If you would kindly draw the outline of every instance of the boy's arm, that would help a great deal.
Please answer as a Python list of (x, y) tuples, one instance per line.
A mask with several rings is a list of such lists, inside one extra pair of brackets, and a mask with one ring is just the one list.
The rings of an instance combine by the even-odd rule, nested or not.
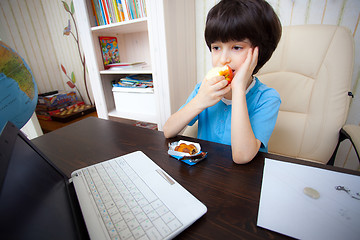
[(256, 139), (251, 126), (249, 118), (246, 100), (246, 93), (236, 93), (235, 95), (233, 91), (232, 111), (231, 128), (231, 139), (232, 155), (234, 163), (243, 164), (249, 162), (253, 159), (259, 150), (261, 145), (260, 140)]
[(172, 115), (166, 122), (163, 128), (163, 131), (166, 138), (174, 137), (183, 130), (188, 123), (205, 109), (216, 104), (218, 102), (219, 102), (224, 95), (231, 90), (230, 86), (223, 76), (217, 76), (210, 79), (204, 79), (200, 87), (198, 92), (194, 98), (190, 101), (182, 108)]
[(192, 119), (202, 111), (198, 106), (196, 102), (196, 98), (193, 98), (191, 101), (182, 108), (176, 112), (168, 119), (163, 127), (164, 136), (167, 138), (175, 137)]
[(235, 163), (242, 164), (246, 163), (252, 160), (259, 150), (261, 144), (260, 140), (256, 139), (251, 126), (249, 117), (248, 112), (246, 98), (246, 89), (248, 81), (251, 77), (253, 70), (256, 66), (258, 55), (258, 48), (255, 48), (255, 50), (250, 49), (248, 52), (247, 58), (239, 70), (232, 82), (232, 108), (231, 131), (231, 143), (233, 160)]

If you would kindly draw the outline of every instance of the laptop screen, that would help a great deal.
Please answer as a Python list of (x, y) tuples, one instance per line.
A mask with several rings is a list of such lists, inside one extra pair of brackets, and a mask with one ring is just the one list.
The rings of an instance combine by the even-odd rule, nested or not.
[(6, 125), (0, 137), (0, 159), (1, 163), (0, 180), (0, 214), (1, 218), (0, 227), (0, 231), (5, 239), (74, 239), (78, 237), (68, 190), (66, 180), (63, 175), (38, 153), (24, 136), (13, 126)]

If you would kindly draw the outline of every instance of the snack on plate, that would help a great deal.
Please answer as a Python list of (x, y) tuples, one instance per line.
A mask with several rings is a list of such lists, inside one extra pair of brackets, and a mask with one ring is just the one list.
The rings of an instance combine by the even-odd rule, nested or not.
[(172, 157), (185, 163), (189, 165), (194, 165), (201, 161), (207, 157), (207, 152), (205, 152), (201, 151), (201, 147), (199, 143), (182, 140), (176, 142), (172, 142), (168, 144), (169, 146), (168, 154)]
[(189, 144), (181, 143), (180, 145), (176, 146), (174, 150), (179, 152), (190, 153), (188, 154), (193, 155), (197, 153), (197, 149), (193, 144)]
[(233, 70), (227, 65), (226, 65), (222, 67), (215, 67), (208, 72), (205, 78), (209, 79), (215, 76), (224, 76), (226, 80), (230, 83), (232, 81), (233, 77)]
[(193, 157), (201, 153), (201, 147), (199, 143), (189, 141), (181, 140), (180, 141), (169, 143), (169, 147), (168, 154), (172, 156), (184, 157), (185, 156), (189, 157), (191, 156)]

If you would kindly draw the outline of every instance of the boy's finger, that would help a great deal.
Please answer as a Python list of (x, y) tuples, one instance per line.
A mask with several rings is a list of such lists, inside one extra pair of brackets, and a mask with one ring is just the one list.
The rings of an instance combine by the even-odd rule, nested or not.
[(213, 77), (209, 79), (207, 79), (209, 84), (212, 85), (216, 84), (221, 81), (225, 79), (225, 77), (223, 76), (216, 76), (214, 77)]
[(227, 84), (226, 86), (218, 91), (219, 96), (223, 96), (230, 91), (231, 91), (231, 84)]
[(243, 64), (243, 65), (250, 66), (250, 65), (252, 62), (253, 57), (253, 53), (254, 49), (252, 48), (250, 48), (247, 53), (247, 56)]
[(259, 49), (258, 47), (255, 47), (254, 52), (253, 50), (252, 63), (253, 66), (257, 64), (258, 59)]
[(224, 79), (222, 80), (217, 83), (218, 89), (222, 89), (229, 85), (229, 82), (226, 80)]

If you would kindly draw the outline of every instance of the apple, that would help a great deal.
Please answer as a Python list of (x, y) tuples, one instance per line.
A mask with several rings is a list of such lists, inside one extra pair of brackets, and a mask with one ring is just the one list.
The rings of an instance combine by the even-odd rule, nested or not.
[(215, 67), (208, 72), (205, 78), (209, 79), (216, 76), (224, 76), (225, 78), (228, 82), (229, 84), (232, 81), (233, 77), (233, 70), (227, 65), (226, 65), (222, 67)]

